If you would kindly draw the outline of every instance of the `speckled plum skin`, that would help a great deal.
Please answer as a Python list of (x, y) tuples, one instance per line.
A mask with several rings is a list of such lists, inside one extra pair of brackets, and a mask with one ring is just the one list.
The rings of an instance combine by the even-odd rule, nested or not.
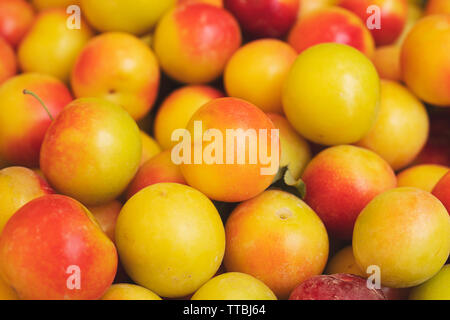
[(289, 300), (387, 300), (382, 290), (374, 289), (369, 289), (366, 284), (366, 279), (352, 274), (336, 274), (332, 275), (322, 275), (311, 277), (299, 285), (291, 294)]

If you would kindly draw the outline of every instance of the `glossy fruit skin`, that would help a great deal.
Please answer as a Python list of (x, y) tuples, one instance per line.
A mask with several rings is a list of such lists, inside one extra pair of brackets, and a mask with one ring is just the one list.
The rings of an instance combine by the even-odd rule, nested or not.
[(156, 98), (159, 86), (160, 73), (158, 63), (152, 50), (137, 38), (129, 34), (116, 32), (100, 34), (90, 40), (78, 57), (72, 72), (71, 83), (75, 96), (79, 98), (84, 97), (96, 97), (103, 98), (120, 105), (136, 120), (143, 118), (152, 108)]
[(31, 90), (43, 100), (53, 117), (56, 117), (67, 104), (72, 101), (72, 97), (69, 91), (65, 85), (57, 79), (51, 76), (33, 73), (26, 73), (11, 78), (4, 83), (0, 88), (0, 156), (12, 165), (21, 165), (33, 168), (38, 167), (39, 163), (39, 154), (41, 146), (45, 133), (51, 122), (51, 120), (41, 104), (32, 96), (23, 94), (24, 89)]
[(226, 10), (212, 5), (201, 3), (192, 3), (194, 4), (180, 5), (170, 11), (161, 19), (156, 29), (154, 37), (154, 49), (162, 68), (168, 76), (179, 82), (191, 84), (201, 84), (210, 82), (221, 75), (228, 60), (241, 44), (241, 37), (239, 25), (232, 15)]
[(357, 49), (369, 57), (372, 57), (374, 50), (374, 41), (370, 33), (359, 17), (347, 10), (337, 7), (331, 7), (316, 11), (298, 21), (289, 33), (288, 40), (289, 44), (299, 53), (315, 45), (322, 43), (338, 43), (348, 45)]
[(40, 168), (52, 186), (61, 193), (71, 196), (87, 205), (97, 205), (106, 203), (114, 199), (122, 193), (137, 171), (141, 159), (142, 147), (139, 129), (131, 117), (121, 107), (103, 99), (95, 98), (84, 98), (75, 100), (67, 106), (49, 127), (42, 145), (40, 160)]
[(189, 86), (184, 86), (173, 91), (163, 102), (158, 110), (155, 120), (154, 125), (155, 138), (164, 150), (170, 149), (178, 143), (172, 140), (172, 133), (177, 129), (182, 128), (182, 129), (186, 128), (191, 118), (200, 107), (214, 99), (223, 97), (223, 93), (214, 88), (209, 86), (193, 85)]
[(400, 61), (401, 51), (401, 47), (397, 45), (390, 45), (386, 46), (383, 46), (376, 49), (374, 54), (372, 60), (376, 68), (381, 79), (396, 81), (400, 82), (402, 79)]
[(18, 48), (18, 58), (21, 69), (25, 72), (35, 72), (52, 75), (65, 82), (69, 81), (71, 72), (75, 63), (76, 58), (93, 34), (91, 28), (81, 19), (81, 29), (68, 29), (67, 24), (68, 14), (67, 16), (65, 9), (51, 9), (39, 14), (36, 18), (31, 28), (21, 42)]
[(334, 274), (332, 275), (321, 275), (309, 278), (298, 286), (291, 294), (289, 300), (387, 300), (381, 290), (367, 288), (366, 279), (352, 274)]
[(0, 170), (0, 233), (11, 216), (21, 207), (28, 202), (34, 199), (44, 195), (53, 193), (53, 191), (47, 183), (39, 176), (30, 169), (23, 167), (9, 167)]
[(397, 288), (402, 288), (416, 286), (429, 279), (439, 271), (446, 261), (450, 251), (450, 217), (442, 204), (434, 196), (427, 192), (416, 188), (403, 187), (390, 190), (378, 196), (369, 203), (360, 214), (356, 222), (353, 235), (353, 252), (358, 265), (365, 271), (369, 265), (375, 265), (380, 268), (382, 285)]
[(7, 41), (0, 37), (0, 85), (8, 79), (15, 75), (17, 72), (17, 61), (15, 53), (13, 49)]
[(426, 6), (425, 13), (425, 15), (442, 14), (450, 14), (450, 4), (448, 1), (444, 0), (429, 0)]
[(429, 120), (427, 112), (423, 103), (419, 100), (406, 88), (396, 82), (381, 80), (381, 99), (379, 115), (374, 125), (363, 139), (358, 142), (357, 145), (372, 150), (386, 160), (394, 170), (399, 170), (410, 164), (417, 156), (424, 146), (427, 140), (429, 132)]
[(281, 149), (280, 168), (286, 167), (287, 166), (290, 173), (294, 179), (298, 179), (311, 159), (311, 149), (307, 141), (297, 133), (284, 116), (273, 113), (268, 113), (267, 115), (271, 120), (276, 128), (280, 130), (280, 145)]
[(285, 35), (296, 21), (299, 8), (299, 0), (249, 0), (245, 1), (233, 0), (224, 0), (224, 7), (235, 15), (244, 31), (253, 37), (264, 38), (278, 38)]
[(143, 286), (161, 296), (174, 298), (188, 295), (194, 292), (215, 274), (221, 263), (225, 247), (225, 237), (223, 225), (217, 210), (209, 199), (198, 191), (190, 187), (174, 183), (160, 183), (145, 188), (132, 197), (124, 206), (118, 218), (116, 229), (116, 241), (121, 260), (129, 276), (138, 284)]
[(450, 57), (448, 54), (448, 49), (450, 45), (450, 15), (432, 15), (422, 19), (411, 29), (402, 46), (401, 61), (402, 77), (409, 88), (422, 100), (428, 103), (438, 106), (446, 107), (450, 106)]
[(2, 0), (0, 3), (0, 37), (3, 37), (11, 46), (16, 47), (25, 35), (33, 23), (34, 17), (33, 7), (25, 0)]
[(450, 286), (448, 285), (450, 282), (450, 265), (447, 264), (432, 278), (418, 287), (413, 288), (409, 298), (412, 300), (450, 300)]
[(240, 98), (252, 103), (259, 107), (265, 112), (271, 112), (282, 113), (282, 87), (291, 67), (297, 56), (297, 54), (294, 49), (284, 42), (274, 39), (264, 39), (251, 42), (245, 45), (236, 51), (229, 61), (224, 72), (224, 81), (227, 92), (229, 96)]
[(433, 189), (443, 176), (444, 176), (449, 172), (449, 168), (445, 166), (429, 164), (430, 165), (424, 164), (410, 167), (398, 173), (397, 178), (399, 187), (413, 187), (421, 189), (428, 192), (432, 192)]
[(115, 228), (118, 216), (122, 208), (122, 204), (116, 200), (112, 201), (102, 205), (88, 207), (88, 209), (92, 214), (105, 234), (106, 234), (111, 241), (115, 242)]
[(81, 5), (82, 11), (91, 25), (96, 29), (102, 32), (118, 31), (130, 33), (138, 35), (142, 35), (151, 30), (162, 16), (166, 12), (176, 3), (176, 0), (134, 0), (131, 2), (124, 0), (117, 0), (113, 1), (107, 0), (81, 0)]
[(101, 300), (162, 300), (160, 297), (151, 291), (143, 287), (137, 285), (131, 284), (113, 284), (102, 297)]
[(375, 196), (385, 191), (396, 187), (396, 176), (389, 164), (374, 152), (366, 149), (348, 145), (341, 145), (326, 149), (313, 158), (306, 168), (301, 178), (305, 182), (307, 191), (305, 201), (321, 218), (330, 234), (341, 239), (351, 239), (355, 221), (362, 210)]
[[(86, 208), (72, 198), (59, 195), (47, 195), (31, 201), (16, 212), (6, 225), (0, 238), (0, 270), (3, 277), (18, 293), (21, 299), (41, 300), (46, 299), (96, 299), (100, 298), (113, 281), (117, 266), (117, 253), (113, 244), (100, 229)], [(71, 272), (66, 272), (70, 266), (77, 266), (80, 271), (80, 289), (72, 290), (68, 285)]]
[(432, 191), (432, 194), (438, 198), (443, 204), (446, 208), (450, 215), (450, 172), (447, 173), (447, 174), (443, 176), (435, 186)]
[(79, 6), (81, 1), (79, 0), (31, 0), (31, 2), (35, 8), (39, 11), (42, 11), (46, 9), (53, 8), (66, 8), (70, 6), (71, 5), (77, 5)]
[[(302, 136), (316, 143), (327, 145), (347, 144), (357, 142), (369, 131), (376, 119), (379, 107), (380, 91), (380, 85), (377, 73), (372, 63), (360, 51), (345, 45), (328, 43), (318, 45), (305, 50), (296, 60), (288, 76), (283, 92), (283, 108), (288, 120)], [(326, 83), (322, 79), (327, 79)]]
[(228, 273), (224, 273), (213, 278), (206, 283), (192, 296), (191, 300), (277, 300), (275, 294), (261, 281), (247, 274), (236, 272), (230, 272)]
[(401, 33), (406, 23), (408, 12), (408, 4), (406, 0), (341, 0), (338, 2), (341, 7), (348, 9), (356, 14), (365, 22), (369, 20), (369, 18), (375, 13), (372, 11), (367, 13), (367, 9), (371, 6), (374, 5), (379, 7), (381, 16), (380, 19), (380, 29), (376, 29), (370, 30), (374, 38), (377, 45), (378, 46), (391, 44), (397, 40)]
[(174, 164), (171, 158), (171, 150), (166, 150), (149, 160), (143, 165), (142, 165), (129, 185), (126, 192), (127, 199), (129, 199), (135, 194), (146, 187), (157, 183), (168, 182), (186, 184), (185, 180), (178, 165)]
[(314, 275), (321, 274), (325, 266), (328, 255), (328, 238), (325, 228), (317, 215), (303, 201), (291, 194), (276, 190), (269, 190), (254, 198), (240, 204), (232, 213), (226, 223), (226, 233), (227, 241), (224, 261), (226, 270), (245, 273), (253, 276), (264, 282), (281, 300), (287, 298), (292, 290), (301, 282)]
[[(276, 129), (272, 122), (265, 113), (252, 104), (240, 99), (227, 97), (213, 100), (201, 107), (192, 117), (187, 127), (191, 137), (191, 156), (190, 163), (181, 163), (182, 174), (189, 185), (199, 190), (213, 200), (228, 202), (238, 202), (250, 199), (262, 192), (271, 184), (277, 172), (263, 174), (262, 169), (271, 169), (273, 165), (279, 166), (275, 161), (276, 156), (272, 155), (272, 151), (279, 153), (279, 140), (272, 131)], [(254, 164), (249, 161), (250, 156), (255, 150), (250, 149), (250, 143), (245, 144), (245, 156), (247, 160), (241, 165), (238, 161), (240, 155), (235, 151), (232, 163), (227, 163), (227, 151), (226, 130), (236, 130), (241, 129), (245, 131), (249, 129), (255, 130), (257, 143), (256, 142), (257, 156), (260, 152), (261, 136), (265, 137), (267, 145), (267, 154), (272, 160), (271, 164), (265, 166), (262, 162), (258, 155)], [(222, 163), (207, 163), (207, 159), (203, 159), (202, 163), (196, 165), (194, 156), (197, 151), (205, 155), (205, 149), (210, 146), (207, 142), (200, 144), (195, 136), (194, 126), (196, 121), (201, 121), (203, 134), (210, 129), (219, 130), (223, 138), (222, 148), (223, 152)], [(234, 139), (234, 150), (237, 150), (236, 136)], [(265, 133), (260, 134), (260, 130), (266, 130)], [(172, 151), (177, 155), (177, 151)]]

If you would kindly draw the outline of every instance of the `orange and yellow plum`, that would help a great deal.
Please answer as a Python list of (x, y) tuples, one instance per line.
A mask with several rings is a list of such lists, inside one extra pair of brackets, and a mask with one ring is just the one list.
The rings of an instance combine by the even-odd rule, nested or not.
[(235, 0), (224, 0), (224, 4), (225, 8), (231, 11), (235, 15), (243, 29), (243, 31), (254, 37), (269, 37), (278, 38), (285, 35), (296, 21), (299, 9), (300, 1), (298, 0), (249, 0), (245, 1)]
[(400, 82), (402, 79), (400, 61), (401, 51), (401, 47), (397, 45), (389, 45), (376, 48), (375, 52), (372, 58), (372, 62), (373, 62), (376, 68), (381, 79), (396, 81)]
[(403, 80), (407, 85), (418, 97), (426, 102), (437, 106), (446, 107), (450, 107), (450, 55), (448, 54), (450, 46), (450, 15), (432, 15), (423, 18), (417, 22), (408, 34), (402, 45), (401, 60), (401, 67)]
[(166, 12), (176, 4), (176, 0), (132, 0), (134, 1), (120, 0), (111, 1), (109, 0), (79, 0), (81, 3), (81, 8), (89, 23), (97, 30), (103, 32), (109, 32), (114, 31), (131, 33), (137, 35), (142, 35), (152, 30), (161, 17)]
[(107, 291), (101, 299), (104, 300), (161, 300), (161, 298), (157, 295), (151, 291), (143, 287), (137, 285), (131, 284), (127, 284), (113, 284)]
[(0, 271), (6, 282), (15, 289), (21, 299), (43, 300), (48, 299), (99, 299), (111, 284), (114, 278), (117, 267), (117, 253), (113, 243), (102, 231), (86, 208), (74, 199), (59, 195), (47, 195), (31, 201), (18, 210), (14, 216), (9, 220), (0, 237)]
[(416, 286), (433, 277), (444, 265), (450, 253), (450, 216), (440, 201), (428, 192), (416, 188), (402, 187), (389, 190), (376, 197), (366, 206), (357, 219), (354, 230), (352, 243), (354, 256), (359, 267), (363, 270), (372, 265), (379, 267), (382, 286), (401, 288)]
[(57, 79), (51, 76), (33, 73), (25, 73), (8, 79), (0, 88), (0, 157), (4, 159), (9, 163), (13, 165), (23, 165), (31, 168), (35, 168), (39, 166), (39, 154), (42, 142), (47, 129), (52, 121), (46, 111), (37, 99), (29, 95), (25, 95), (22, 90), (27, 89), (35, 93), (43, 100), (52, 116), (56, 117), (59, 113), (68, 103), (72, 101), (72, 97), (67, 87)]
[(155, 138), (164, 150), (169, 149), (178, 143), (172, 139), (172, 133), (177, 129), (185, 129), (191, 118), (196, 111), (205, 104), (210, 101), (217, 98), (223, 97), (223, 93), (214, 88), (209, 86), (192, 85), (182, 87), (172, 92), (163, 102), (158, 110), (155, 120), (154, 125)]
[(17, 59), (14, 51), (12, 47), (4, 39), (0, 37), (0, 85), (5, 81), (15, 75), (17, 71)]
[(161, 20), (156, 29), (153, 43), (156, 54), (163, 70), (171, 77), (180, 82), (192, 84), (198, 84), (210, 82), (221, 75), (228, 60), (241, 44), (241, 35), (238, 23), (230, 13), (223, 9), (216, 6), (202, 3), (194, 3), (185, 5), (180, 5), (166, 14)]
[(88, 207), (88, 209), (92, 214), (105, 234), (114, 242), (115, 240), (115, 228), (118, 216), (122, 208), (122, 204), (116, 200), (112, 201), (102, 205)]
[(426, 6), (425, 13), (425, 15), (442, 14), (450, 14), (450, 2), (446, 0), (429, 0)]
[(398, 173), (397, 178), (399, 187), (413, 187), (421, 189), (426, 191), (431, 192), (441, 178), (449, 172), (449, 168), (445, 166), (432, 164), (423, 164), (421, 165), (416, 165), (408, 168)]
[(34, 20), (34, 12), (32, 7), (26, 0), (2, 0), (0, 3), (0, 37), (4, 38), (11, 46), (16, 47), (28, 31)]
[(424, 105), (409, 90), (398, 83), (384, 80), (381, 83), (381, 98), (380, 109), (377, 120), (366, 136), (356, 144), (373, 151), (379, 155), (389, 163), (394, 170), (399, 170), (410, 164), (416, 157), (422, 149), (427, 140), (429, 132), (429, 120), (427, 112)]
[(152, 50), (137, 38), (129, 34), (117, 32), (105, 33), (91, 39), (83, 49), (78, 57), (72, 72), (71, 81), (72, 88), (76, 97), (97, 97), (106, 99), (121, 106), (136, 120), (144, 117), (152, 108), (156, 98), (159, 86), (160, 73), (158, 63)]
[(401, 34), (407, 20), (408, 12), (408, 4), (406, 0), (340, 0), (338, 5), (355, 13), (362, 19), (365, 24), (369, 25), (378, 22), (374, 15), (378, 14), (376, 10), (367, 10), (371, 6), (375, 6), (379, 8), (380, 17), (379, 22), (380, 23), (379, 28), (375, 27), (371, 29), (371, 32), (377, 45), (378, 46), (391, 44), (396, 41)]
[(13, 216), (15, 212), (28, 202), (44, 195), (53, 193), (53, 191), (45, 181), (37, 174), (30, 169), (23, 167), (8, 167), (0, 170), (0, 233), (11, 216)]
[(65, 9), (51, 9), (40, 13), (36, 18), (31, 28), (21, 42), (18, 48), (18, 58), (21, 69), (25, 72), (37, 72), (54, 76), (65, 82), (69, 81), (71, 72), (77, 57), (85, 45), (92, 36), (91, 28), (81, 19), (80, 29), (68, 29), (67, 24), (68, 16)]
[(40, 160), (40, 167), (50, 184), (59, 192), (71, 196), (87, 205), (98, 205), (106, 203), (118, 197), (125, 189), (137, 171), (141, 160), (142, 146), (140, 132), (135, 122), (126, 111), (119, 106), (101, 98), (83, 98), (75, 100), (67, 106), (53, 122), (49, 128), (42, 145)]
[(180, 132), (181, 142), (172, 149), (173, 154), (172, 159), (177, 158), (181, 165), (181, 171), (188, 184), (199, 190), (214, 200), (229, 202), (237, 202), (249, 199), (257, 195), (263, 191), (270, 185), (278, 170), (280, 150), (278, 131), (267, 115), (254, 105), (241, 99), (227, 97), (213, 100), (201, 107), (192, 117), (184, 134)]
[(142, 189), (153, 184), (164, 182), (168, 182), (186, 184), (186, 182), (181, 172), (179, 165), (174, 164), (171, 157), (171, 150), (166, 150), (152, 158), (142, 165), (128, 187), (126, 193), (127, 200)]
[(354, 47), (369, 57), (372, 57), (374, 50), (374, 41), (369, 31), (359, 17), (347, 10), (336, 7), (331, 7), (315, 11), (297, 22), (290, 32), (288, 38), (289, 44), (299, 53), (312, 46), (322, 43), (327, 43), (331, 42), (344, 44)]
[(251, 42), (242, 47), (232, 56), (227, 65), (224, 74), (224, 81), (227, 92), (229, 96), (240, 98), (252, 103), (259, 107), (265, 112), (273, 112), (282, 113), (282, 87), (291, 67), (297, 56), (297, 54), (294, 49), (284, 42), (274, 39), (264, 39)]
[(435, 186), (432, 191), (432, 194), (438, 198), (444, 205), (449, 213), (450, 215), (450, 172), (447, 173), (447, 174), (443, 176)]
[(347, 145), (342, 145), (326, 149), (313, 158), (304, 171), (302, 178), (306, 185), (306, 194), (305, 201), (321, 218), (330, 234), (341, 239), (351, 239), (355, 221), (362, 210), (375, 196), (385, 191), (396, 187), (396, 176), (389, 164), (374, 152), (363, 148)]
[(224, 261), (227, 271), (242, 272), (251, 275), (264, 282), (275, 294), (280, 299), (286, 299), (294, 288), (309, 277), (322, 273), (328, 257), (328, 238), (326, 230), (320, 219), (308, 205), (294, 195), (279, 190), (269, 190), (254, 198), (240, 204), (232, 213), (226, 222), (226, 249)]

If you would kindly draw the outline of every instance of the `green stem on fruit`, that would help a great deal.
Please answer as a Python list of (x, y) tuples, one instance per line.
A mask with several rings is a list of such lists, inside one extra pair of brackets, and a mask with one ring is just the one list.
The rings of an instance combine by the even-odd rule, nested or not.
[(291, 172), (287, 166), (280, 168), (272, 183), (272, 186), (280, 188), (297, 196), (304, 200), (306, 194), (306, 186), (302, 179), (300, 178), (297, 179), (293, 177)]
[(54, 119), (50, 112), (43, 101), (38, 95), (31, 91), (27, 89), (24, 89), (23, 92), (23, 94), (27, 95), (27, 94), (32, 96), (39, 101), (43, 108), (44, 108), (52, 122)]

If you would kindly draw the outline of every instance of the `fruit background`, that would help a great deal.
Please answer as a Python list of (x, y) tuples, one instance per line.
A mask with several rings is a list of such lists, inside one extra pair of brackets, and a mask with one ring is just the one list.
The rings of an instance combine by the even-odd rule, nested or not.
[[(40, 0), (0, 0), (0, 299), (206, 300), (323, 300), (450, 299), (450, 0)], [(257, 137), (256, 151), (279, 159), (275, 172), (260, 174), (267, 165), (260, 157), (255, 163), (196, 163), (191, 156), (211, 151), (211, 145), (190, 139), (182, 156), (190, 161), (178, 164), (173, 157), (181, 151), (173, 133), (182, 128), (195, 137), (196, 123), (201, 122), (208, 142), (232, 129), (251, 129), (266, 133)], [(215, 140), (215, 157), (226, 142)], [(250, 142), (243, 151), (250, 159)]]

